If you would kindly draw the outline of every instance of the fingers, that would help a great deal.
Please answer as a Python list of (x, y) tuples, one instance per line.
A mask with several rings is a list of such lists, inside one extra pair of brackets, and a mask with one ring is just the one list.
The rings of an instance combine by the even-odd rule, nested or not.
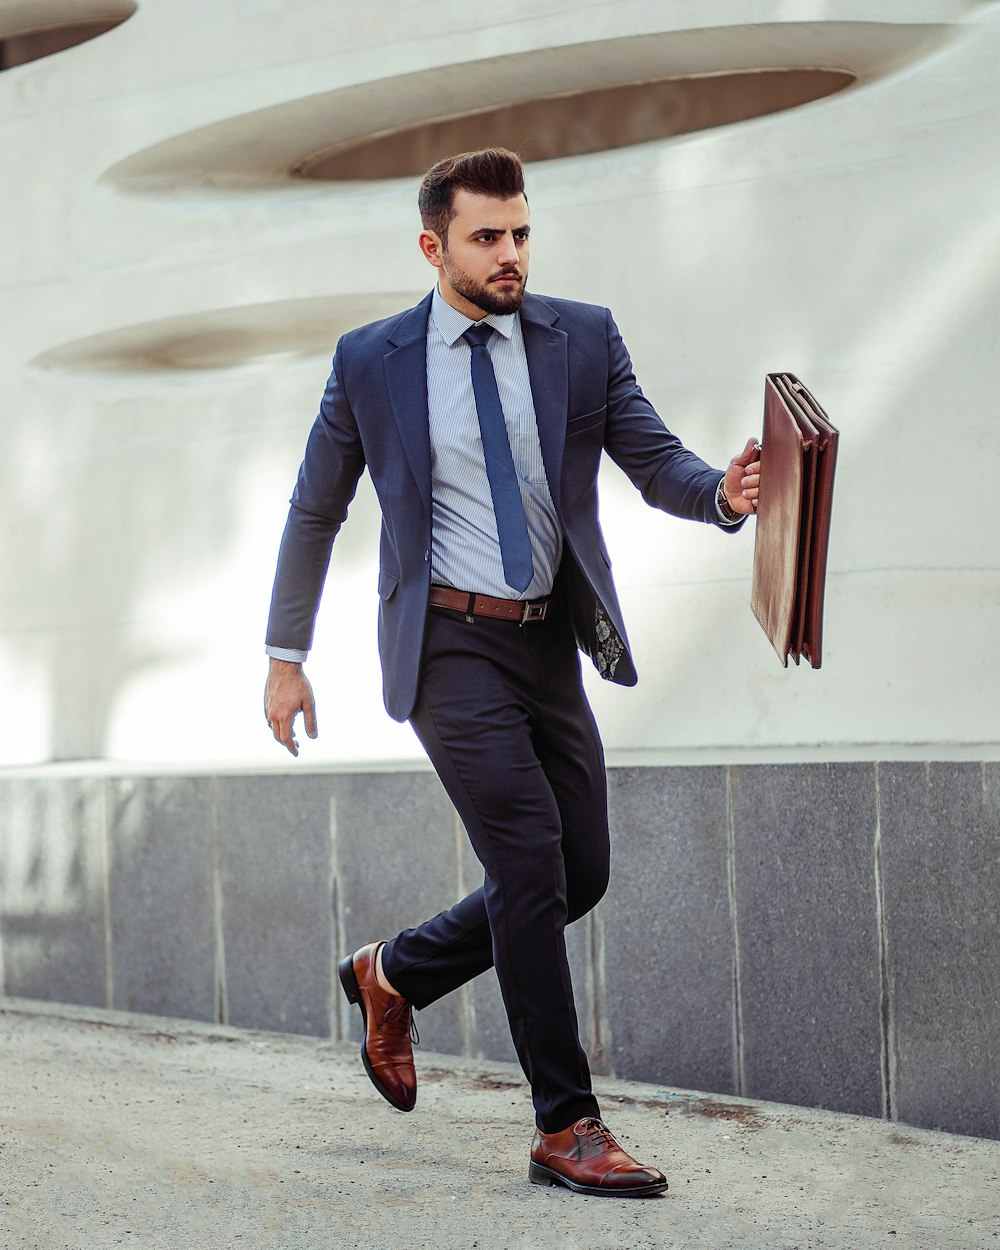
[(272, 711), (271, 716), (267, 723), (276, 741), (282, 745), (295, 757), (298, 753), (298, 744), (294, 736), (294, 723), (296, 712), (289, 716), (282, 716)]
[(760, 466), (758, 462), (749, 466), (746, 475), (741, 478), (740, 483), (742, 496), (750, 503), (752, 507), (756, 509), (759, 493), (760, 474), (759, 470)]
[(298, 756), (298, 743), (294, 735), (295, 720), (299, 713), (303, 712), (307, 732), (312, 739), (317, 736), (315, 707), (311, 686), (301, 670), (301, 665), (272, 660), (265, 690), (265, 719), (276, 741), (285, 747), (293, 757)]
[(760, 446), (755, 439), (751, 438), (748, 441), (743, 451), (732, 459), (731, 464), (743, 467), (748, 466), (753, 462), (761, 450)]
[(298, 753), (298, 743), (294, 736), (294, 725), (296, 712), (290, 716), (276, 720), (272, 723), (272, 731), (276, 740), (287, 749), (292, 756), (297, 757)]
[(727, 484), (733, 482), (734, 470), (743, 469), (744, 471), (739, 477), (740, 502), (745, 501), (745, 508), (741, 508), (735, 503), (736, 510), (750, 512), (757, 508), (761, 466), (760, 457), (762, 450), (761, 444), (754, 439), (749, 439), (742, 452), (730, 461), (730, 473), (727, 477)]

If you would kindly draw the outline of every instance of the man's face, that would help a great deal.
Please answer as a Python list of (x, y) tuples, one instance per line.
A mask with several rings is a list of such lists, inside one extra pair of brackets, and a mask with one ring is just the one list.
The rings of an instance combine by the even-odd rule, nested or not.
[(448, 229), (447, 244), (443, 246), (437, 235), (424, 231), (420, 237), (420, 245), (427, 259), (438, 268), (441, 293), (448, 303), (476, 321), (487, 313), (506, 314), (517, 311), (523, 299), (529, 259), (529, 213), (523, 194), (507, 201), (478, 195), (460, 189), (455, 194), (453, 205), (455, 212)]

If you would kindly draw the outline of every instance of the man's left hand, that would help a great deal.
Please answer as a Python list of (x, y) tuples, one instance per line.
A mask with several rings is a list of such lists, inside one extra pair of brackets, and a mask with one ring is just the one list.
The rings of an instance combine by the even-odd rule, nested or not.
[(739, 514), (747, 515), (756, 512), (760, 478), (760, 463), (761, 445), (751, 438), (742, 452), (730, 461), (724, 480), (724, 491), (730, 507)]

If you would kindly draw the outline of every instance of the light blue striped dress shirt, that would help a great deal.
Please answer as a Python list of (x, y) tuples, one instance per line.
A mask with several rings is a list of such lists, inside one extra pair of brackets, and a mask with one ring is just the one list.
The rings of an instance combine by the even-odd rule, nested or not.
[[(435, 288), (429, 322), (426, 351), (432, 480), (431, 582), (506, 599), (534, 600), (550, 594), (562, 551), (562, 534), (544, 469), (519, 316), (490, 314), (478, 323), (451, 307)], [(506, 584), (471, 377), (471, 348), (462, 335), (474, 324), (490, 325), (495, 331), (488, 343), (525, 513), (532, 556), (533, 579), (521, 593)]]

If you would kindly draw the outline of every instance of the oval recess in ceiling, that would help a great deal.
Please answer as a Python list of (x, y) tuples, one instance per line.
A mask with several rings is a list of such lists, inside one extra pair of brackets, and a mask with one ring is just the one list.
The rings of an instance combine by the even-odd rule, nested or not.
[(96, 0), (92, 3), (79, 3), (72, 0), (39, 0), (39, 2), (0, 6), (0, 70), (11, 69), (74, 47), (106, 33), (123, 23), (137, 11), (137, 4), (118, 0)]
[(782, 22), (655, 33), (531, 50), (349, 85), (219, 121), (166, 139), (117, 163), (103, 179), (126, 192), (160, 194), (238, 191), (295, 185), (297, 174), (354, 179), (394, 178), (421, 171), (446, 147), (501, 140), (534, 159), (580, 154), (769, 114), (874, 79), (935, 49), (949, 36), (948, 25), (833, 22)]
[(48, 371), (124, 375), (225, 369), (319, 356), (332, 357), (338, 338), (352, 327), (388, 316), (419, 301), (427, 291), (379, 292), (280, 300), (265, 303), (207, 310), (121, 327), (59, 345), (32, 359), (31, 366)]
[(847, 71), (818, 69), (772, 69), (665, 79), (545, 96), (500, 107), (411, 125), (392, 132), (339, 144), (301, 160), (292, 170), (295, 175), (322, 180), (368, 180), (420, 175), (432, 165), (452, 153), (492, 146), (512, 146), (525, 161), (538, 161), (616, 149), (763, 116), (829, 96), (851, 85), (856, 79)]

